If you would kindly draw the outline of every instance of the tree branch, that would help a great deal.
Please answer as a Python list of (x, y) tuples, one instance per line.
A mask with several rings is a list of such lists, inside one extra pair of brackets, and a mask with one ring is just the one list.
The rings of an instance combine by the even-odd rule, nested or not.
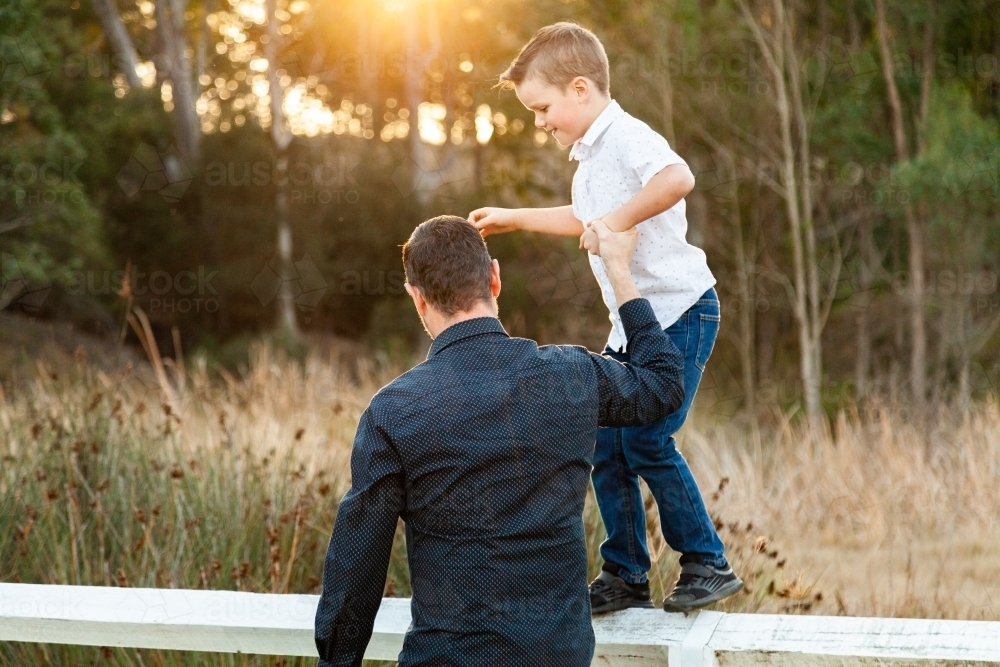
[(127, 80), (130, 87), (135, 88), (142, 88), (142, 82), (135, 69), (139, 62), (139, 58), (131, 38), (121, 19), (113, 0), (92, 0), (93, 7), (101, 23), (105, 37), (107, 38)]

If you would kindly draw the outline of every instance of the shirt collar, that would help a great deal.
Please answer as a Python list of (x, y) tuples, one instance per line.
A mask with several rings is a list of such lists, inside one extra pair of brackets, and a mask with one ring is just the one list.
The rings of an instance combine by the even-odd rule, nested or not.
[(575, 142), (570, 151), (569, 156), (569, 160), (576, 159), (578, 160), (587, 155), (589, 150), (596, 141), (611, 124), (615, 120), (626, 113), (615, 100), (611, 101), (593, 122), (586, 132), (583, 137)]
[(428, 360), (449, 345), (462, 339), (482, 334), (493, 333), (501, 333), (509, 336), (499, 320), (494, 317), (485, 316), (462, 321), (450, 326), (439, 334), (433, 341), (427, 356)]

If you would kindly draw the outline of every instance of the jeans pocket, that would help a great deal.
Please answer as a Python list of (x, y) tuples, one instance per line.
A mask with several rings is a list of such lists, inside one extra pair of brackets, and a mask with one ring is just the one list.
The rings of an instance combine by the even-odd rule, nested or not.
[(719, 315), (704, 313), (698, 314), (698, 340), (695, 360), (695, 364), (700, 372), (704, 373), (709, 358), (713, 350), (718, 335), (721, 319)]

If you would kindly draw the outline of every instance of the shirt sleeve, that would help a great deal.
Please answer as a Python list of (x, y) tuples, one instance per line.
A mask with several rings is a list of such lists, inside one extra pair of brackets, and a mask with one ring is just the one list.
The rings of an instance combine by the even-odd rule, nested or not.
[(641, 125), (627, 133), (624, 145), (626, 166), (640, 179), (643, 188), (658, 173), (667, 167), (676, 164), (687, 165), (686, 161), (681, 158), (670, 146), (665, 138), (642, 122)]
[(387, 433), (377, 425), (370, 406), (362, 416), (356, 433), (351, 460), (352, 486), (340, 502), (325, 562), (322, 589), (315, 620), (315, 641), (320, 658), (319, 667), (361, 667), (363, 656), (373, 631), (374, 620), (380, 606), (397, 520), (403, 509), (403, 471), (400, 458)]
[(652, 423), (679, 409), (684, 400), (683, 377), (683, 356), (661, 327), (648, 300), (636, 297), (618, 308), (628, 342), (629, 363), (623, 363), (603, 354), (589, 353), (597, 375), (599, 399), (599, 426), (609, 427), (632, 426)]

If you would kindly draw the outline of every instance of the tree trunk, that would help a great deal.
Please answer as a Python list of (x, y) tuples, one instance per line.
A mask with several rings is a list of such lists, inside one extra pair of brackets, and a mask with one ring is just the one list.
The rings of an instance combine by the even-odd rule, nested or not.
[(873, 281), (875, 255), (872, 219), (865, 213), (861, 223), (859, 244), (860, 248), (858, 277), (859, 281), (858, 288), (861, 295), (856, 322), (857, 351), (855, 361), (855, 384), (857, 399), (864, 399), (868, 393), (868, 382), (871, 372), (871, 344), (869, 328), (869, 312), (872, 302), (870, 295)]
[[(745, 0), (738, 0), (738, 4), (764, 58), (774, 84), (772, 101), (777, 109), (781, 148), (779, 170), (781, 195), (785, 201), (793, 253), (793, 277), (791, 284), (792, 310), (797, 324), (800, 353), (800, 375), (806, 416), (811, 428), (818, 428), (822, 423), (821, 384), (822, 377), (820, 339), (822, 320), (818, 286), (819, 282), (814, 235), (812, 231), (812, 203), (808, 173), (808, 130), (801, 98), (801, 90), (789, 92), (786, 77), (790, 77), (793, 88), (800, 86), (795, 55), (788, 51), (794, 48), (787, 20), (784, 0), (773, 0), (774, 26), (769, 37), (765, 35)], [(800, 145), (798, 154), (793, 136), (793, 122), (797, 128)], [(797, 161), (803, 171), (801, 183), (796, 173)]]
[(819, 421), (820, 409), (818, 371), (815, 366), (815, 356), (811, 334), (801, 213), (798, 198), (799, 185), (795, 170), (795, 149), (792, 136), (792, 118), (785, 77), (787, 64), (785, 56), (785, 14), (782, 0), (775, 0), (776, 21), (775, 58), (777, 66), (774, 78), (776, 86), (775, 99), (779, 117), (782, 158), (780, 169), (782, 183), (787, 193), (785, 200), (790, 227), (793, 252), (794, 290), (793, 313), (798, 324), (800, 353), (800, 372), (803, 388), (806, 415), (812, 426)]
[(208, 62), (207, 51), (209, 49), (212, 36), (212, 31), (208, 23), (208, 17), (216, 11), (216, 0), (204, 0), (202, 6), (202, 11), (200, 17), (199, 26), (198, 47), (196, 51), (196, 66), (195, 75), (192, 76), (192, 84), (196, 99), (201, 96), (202, 88), (200, 81), (200, 76), (204, 73)]
[(829, 7), (828, 0), (817, 0), (817, 18), (820, 41), (822, 41), (829, 33)]
[(665, 66), (661, 68), (660, 63), (669, 63), (669, 45), (671, 22), (668, 16), (663, 15), (669, 10), (666, 2), (654, 2), (652, 7), (646, 6), (653, 12), (657, 29), (653, 38), (655, 46), (654, 61), (658, 75), (656, 79), (660, 97), (662, 124), (665, 136), (671, 145), (675, 145), (673, 98), (672, 82), (670, 74), (670, 68)]
[(268, 20), (268, 40), (265, 51), (268, 62), (268, 73), (271, 119), (270, 133), (276, 156), (275, 173), (275, 202), (278, 252), (281, 270), (281, 281), (278, 295), (280, 312), (278, 324), (289, 338), (297, 338), (299, 334), (296, 317), (292, 281), (297, 274), (292, 259), (292, 236), (289, 220), (288, 185), (288, 150), (293, 136), (286, 125), (283, 107), (283, 90), (277, 73), (280, 35), (279, 24), (276, 14), (276, 0), (267, 0)]
[[(181, 158), (189, 170), (197, 169), (200, 161), (200, 150), (201, 129), (195, 106), (197, 96), (187, 51), (184, 16), (187, 0), (164, 0), (155, 4), (156, 20), (156, 33), (160, 49), (153, 57), (157, 72), (158, 81), (169, 80), (174, 98), (174, 109), (170, 114), (175, 144)], [(95, 11), (101, 22), (103, 31), (113, 49), (131, 88), (141, 88), (142, 83), (136, 72), (139, 56), (132, 40), (120, 17), (114, 0), (92, 0)]]
[(415, 198), (421, 218), (433, 192), (428, 189), (429, 181), (423, 177), (435, 169), (436, 163), (432, 148), (421, 140), (419, 129), (419, 106), (423, 100), (422, 87), (425, 60), (421, 51), (419, 40), (419, 18), (415, 2), (407, 3), (407, 15), (405, 31), (406, 54), (405, 59), (406, 65), (404, 85), (406, 97), (406, 106), (409, 110), (409, 132), (411, 180), (410, 189)]
[(136, 67), (139, 62), (139, 57), (129, 34), (121, 19), (117, 8), (112, 0), (93, 0), (93, 7), (102, 25), (104, 33), (110, 44), (130, 87), (135, 88), (142, 88), (142, 83), (136, 71)]
[[(890, 403), (896, 407), (901, 401), (900, 393), (903, 373), (901, 369), (900, 358), (904, 356), (905, 342), (904, 317), (895, 314), (893, 318), (893, 347), (894, 353), (890, 361), (889, 387)], [(891, 254), (892, 276), (899, 276), (902, 269), (901, 242), (898, 229), (894, 227), (892, 231), (892, 237), (889, 246)], [(894, 306), (896, 301), (894, 297)]]
[[(924, 242), (921, 223), (910, 203), (906, 202), (903, 206), (906, 220), (909, 246), (909, 298), (911, 315), (910, 319), (912, 338), (910, 361), (910, 382), (915, 411), (922, 414), (926, 405), (926, 329), (924, 307), (926, 290), (924, 284), (925, 263)], [(902, 163), (909, 159), (901, 101), (895, 79), (885, 11), (884, 0), (875, 0), (877, 33), (883, 73), (886, 83), (892, 121), (893, 136), (897, 160)]]
[(823, 322), (821, 290), (813, 211), (810, 140), (807, 119), (802, 97), (802, 86), (799, 78), (800, 64), (795, 51), (791, 26), (784, 16), (784, 38), (786, 42), (785, 54), (790, 82), (792, 108), (798, 133), (799, 169), (799, 191), (794, 194), (801, 197), (801, 211), (802, 231), (805, 243), (804, 259), (806, 266), (809, 333), (811, 341), (812, 366), (814, 370), (813, 384), (805, 390), (814, 392), (816, 414), (809, 416), (812, 422), (818, 416), (822, 376), (822, 335)]
[(747, 260), (740, 213), (738, 195), (734, 195), (730, 215), (735, 237), (735, 259), (741, 305), (739, 315), (741, 370), (745, 409), (752, 417), (756, 415), (756, 383), (754, 375), (754, 324), (755, 306), (750, 285), (750, 266)]
[(922, 68), (920, 106), (918, 120), (917, 140), (918, 144), (917, 154), (922, 154), (925, 149), (926, 124), (929, 112), (931, 87), (934, 71), (934, 22), (935, 4), (934, 0), (928, 0), (927, 4), (928, 16), (925, 27), (922, 60)]
[(861, 46), (860, 31), (855, 2), (855, 0), (846, 0), (846, 9), (848, 34), (848, 38), (852, 51), (856, 51)]
[(189, 60), (186, 55), (187, 43), (184, 27), (184, 4), (178, 0), (172, 2), (162, 1), (156, 3), (156, 28), (163, 50), (162, 57), (156, 63), (157, 67), (165, 66), (167, 76), (170, 80), (172, 91), (175, 101), (174, 110), (170, 115), (172, 121), (178, 151), (190, 170), (197, 169), (200, 162), (200, 148), (201, 130), (195, 107), (196, 100), (194, 83), (191, 76)]
[(359, 69), (358, 74), (362, 100), (374, 109), (382, 108), (376, 98), (379, 53), (374, 47), (374, 42), (372, 38), (373, 22), (371, 14), (366, 7), (363, 6), (357, 17), (358, 35), (358, 43)]

